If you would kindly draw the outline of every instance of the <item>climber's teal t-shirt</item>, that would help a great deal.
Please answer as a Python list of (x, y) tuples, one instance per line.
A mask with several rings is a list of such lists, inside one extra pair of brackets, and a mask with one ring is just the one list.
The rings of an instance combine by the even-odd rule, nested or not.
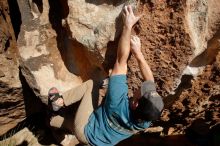
[(103, 105), (93, 112), (90, 117), (88, 123), (85, 127), (84, 132), (87, 139), (90, 145), (95, 146), (112, 146), (125, 139), (129, 137), (138, 131), (142, 130), (148, 127), (149, 127), (150, 122), (148, 122), (138, 123), (134, 121), (131, 115), (129, 107), (129, 102), (127, 94), (128, 94), (128, 89), (126, 75), (114, 75), (109, 78), (109, 83), (105, 101)]

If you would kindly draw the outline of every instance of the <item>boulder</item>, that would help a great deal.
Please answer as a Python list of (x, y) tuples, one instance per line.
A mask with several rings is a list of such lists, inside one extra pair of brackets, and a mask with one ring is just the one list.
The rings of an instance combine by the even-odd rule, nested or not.
[(72, 38), (75, 39), (86, 47), (90, 51), (94, 53), (99, 61), (102, 61), (104, 58), (108, 42), (113, 41), (119, 36), (121, 27), (121, 21), (120, 13), (122, 9), (125, 4), (122, 0), (116, 2), (116, 1), (99, 0), (95, 1), (91, 0), (68, 0), (69, 12), (69, 14), (66, 19), (72, 35)]
[(22, 73), (25, 77), (28, 83), (35, 93), (35, 94), (41, 98), (42, 102), (47, 103), (47, 99), (48, 91), (51, 87), (57, 87), (61, 93), (78, 85), (82, 82), (80, 78), (73, 74), (68, 71), (65, 65), (58, 47), (59, 47), (57, 38), (58, 38), (56, 31), (52, 27), (50, 20), (54, 16), (50, 16), (50, 6), (47, 0), (42, 3), (35, 3), (34, 1), (22, 0), (17, 2), (20, 8), (22, 21), (21, 30), (18, 37), (18, 46), (20, 58), (20, 64)]
[[(132, 1), (113, 1), (109, 2), (104, 0), (94, 1), (87, 0), (83, 1), (76, 0), (54, 1), (44, 1), (40, 3), (24, 0), (18, 2), (20, 8), (22, 19), (22, 24), (18, 39), (19, 55), (20, 53), (22, 71), (32, 89), (34, 89), (37, 96), (43, 96), (42, 101), (46, 103), (46, 96), (49, 88), (56, 86), (62, 92), (79, 85), (83, 81), (94, 77), (93, 75), (99, 72), (99, 74), (96, 78), (100, 79), (104, 76), (102, 62), (106, 70), (113, 66), (116, 56), (117, 42), (121, 27), (120, 13), (122, 8), (126, 3), (130, 2), (135, 3)], [(190, 74), (192, 69), (188, 66), (206, 59), (195, 59), (203, 52), (209, 50), (206, 48), (216, 48), (214, 44), (210, 45), (209, 40), (218, 40), (215, 34), (218, 32), (219, 18), (218, 2), (214, 0), (208, 0), (195, 1), (184, 1), (179, 2), (173, 1), (147, 1), (139, 6), (138, 11), (144, 15), (140, 20), (139, 24), (134, 27), (134, 33), (138, 35), (141, 39), (143, 52), (153, 71), (158, 88), (158, 92), (165, 97), (176, 92), (176, 90), (181, 83), (181, 78), (183, 74)], [(142, 78), (135, 59), (132, 56), (129, 62), (129, 96), (140, 86)], [(207, 51), (210, 56), (208, 62), (212, 62), (215, 57), (211, 51)], [(194, 71), (197, 75), (200, 71)]]
[(19, 70), (18, 66), (19, 66), (17, 58), (16, 49), (17, 51), (16, 45), (16, 41), (12, 26), (10, 17), (9, 12), (9, 8), (8, 4), (6, 0), (4, 0), (0, 2), (0, 98), (1, 96), (0, 105), (0, 135), (4, 134), (5, 133), (9, 130), (13, 128), (20, 122), (24, 119), (26, 115), (25, 113), (25, 109), (22, 91), (22, 87), (19, 76)]
[(47, 103), (47, 95), (50, 88), (54, 86), (58, 88), (61, 93), (66, 91), (82, 83), (82, 80), (86, 80), (92, 78), (95, 80), (100, 80), (105, 74), (103, 71), (102, 66), (108, 42), (114, 40), (119, 34), (121, 25), (117, 23), (118, 18), (123, 7), (126, 1), (86, 1), (75, 0), (61, 1), (44, 1), (41, 3), (34, 1), (22, 0), (18, 2), (21, 13), (22, 21), (21, 30), (18, 37), (18, 45), (20, 60), (20, 64), (22, 73), (25, 77), (28, 83), (38, 97), (39, 96), (44, 103)]
[[(183, 1), (179, 2), (173, 0), (169, 1), (159, 1), (147, 2), (138, 9), (145, 15), (140, 20), (139, 24), (136, 28), (136, 31), (141, 39), (142, 43), (142, 50), (146, 59), (149, 63), (154, 75), (158, 91), (164, 98), (175, 95), (177, 99), (179, 95), (178, 91), (183, 89), (181, 82), (184, 84), (188, 84), (191, 82), (184, 83), (182, 76), (185, 74), (196, 77), (197, 75), (201, 73), (205, 65), (213, 63), (219, 50), (219, 32), (220, 10), (218, 9), (220, 4), (218, 0), (204, 0), (200, 1), (194, 0)], [(135, 59), (132, 56), (129, 62), (129, 73), (130, 95), (132, 96), (133, 91), (139, 88), (142, 78)]]

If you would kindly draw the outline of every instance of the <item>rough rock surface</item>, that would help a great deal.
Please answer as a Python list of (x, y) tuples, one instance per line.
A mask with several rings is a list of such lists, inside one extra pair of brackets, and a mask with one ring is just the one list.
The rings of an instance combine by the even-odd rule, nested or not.
[[(148, 61), (150, 66), (152, 69), (155, 79), (155, 81), (158, 87), (158, 92), (164, 97), (169, 94), (173, 93), (173, 90), (177, 87), (180, 82), (180, 78), (182, 73), (184, 69), (189, 63), (189, 62), (193, 56), (194, 47), (190, 43), (190, 37), (186, 30), (185, 25), (184, 1), (177, 2), (177, 1), (154, 1), (143, 4), (139, 11), (143, 13), (144, 15), (139, 24), (136, 28), (137, 30), (138, 36), (140, 36), (142, 43), (142, 50), (146, 60)], [(142, 78), (135, 59), (134, 57), (131, 57), (129, 64), (129, 78), (130, 76), (129, 83), (132, 91), (138, 88), (140, 84)]]
[(41, 97), (41, 100), (45, 103), (47, 103), (47, 98), (42, 98), (48, 95), (48, 91), (51, 87), (55, 86), (62, 92), (72, 88), (80, 84), (81, 83), (81, 79), (75, 75), (70, 73), (65, 66), (58, 48), (58, 35), (52, 27), (51, 22), (55, 16), (51, 16), (51, 12), (52, 6), (50, 8), (48, 1), (43, 1), (42, 3), (38, 3), (33, 1), (21, 0), (23, 1), (17, 1), (20, 9), (22, 21), (21, 30), (18, 37), (18, 45), (20, 58), (20, 64), (22, 72), (31, 88), (34, 90), (36, 95)]
[[(165, 97), (170, 94), (174, 94), (175, 90), (181, 82), (182, 75), (185, 71), (186, 67), (190, 64), (195, 67), (200, 67), (213, 62), (219, 49), (218, 34), (220, 10), (218, 8), (220, 2), (209, 0), (211, 1), (172, 1), (154, 1), (150, 3), (146, 3), (138, 9), (146, 15), (141, 19), (136, 31), (142, 40), (142, 49), (145, 55), (146, 59), (149, 63), (153, 71), (158, 88), (159, 93)], [(132, 91), (137, 88), (140, 82), (141, 76), (134, 58), (131, 58), (129, 65), (130, 70), (129, 74), (130, 78), (129, 82), (131, 86)]]
[(19, 74), (18, 63), (16, 55), (16, 49), (17, 51), (15, 36), (13, 30), (9, 13), (9, 9), (7, 1), (1, 1), (0, 4), (0, 135), (1, 135), (14, 127), (21, 121), (25, 118), (25, 108), (23, 98), (21, 82), (20, 83)]
[(213, 65), (207, 65), (204, 70), (203, 73), (198, 76), (190, 82), (186, 83), (187, 85), (180, 95), (178, 100), (170, 107), (170, 109), (165, 111), (162, 117), (163, 122), (159, 124), (164, 126), (166, 130), (165, 129), (166, 133), (170, 127), (169, 122), (173, 123), (173, 126), (174, 130), (170, 133), (171, 135), (176, 134), (180, 134), (180, 133), (184, 134), (185, 130), (195, 121), (198, 119), (203, 119), (203, 124), (204, 123), (206, 123), (209, 128), (220, 123), (220, 114), (219, 116), (220, 110), (219, 112), (220, 103), (219, 98), (220, 100), (220, 71), (219, 64), (220, 54), (219, 52)]
[(124, 2), (120, 0), (121, 1), (103, 1), (99, 0), (97, 1), (89, 0), (85, 1), (77, 0), (69, 0), (68, 2), (69, 10), (69, 14), (66, 19), (69, 27), (72, 34), (72, 38), (75, 39), (86, 47), (90, 51), (94, 53), (99, 61), (100, 63), (104, 58), (106, 49), (108, 41), (114, 41), (115, 37), (118, 37), (119, 35), (120, 30), (115, 30), (121, 28), (119, 24), (117, 23), (121, 22), (117, 20), (121, 18), (116, 19), (119, 15), (123, 6), (124, 6)]
[[(46, 96), (48, 91), (52, 86), (56, 86), (61, 92), (63, 92), (80, 84), (82, 79), (85, 80), (89, 78), (98, 72), (102, 72), (101, 65), (105, 55), (107, 44), (109, 41), (113, 41), (119, 34), (121, 25), (117, 24), (117, 18), (125, 2), (126, 1), (114, 1), (110, 2), (100, 1), (81, 1), (77, 0), (61, 1), (44, 1), (40, 2), (23, 0), (18, 2), (21, 13), (22, 21), (21, 30), (19, 34), (18, 41), (19, 54), (21, 58), (21, 64), (22, 72), (31, 87), (35, 92), (37, 96), (40, 96), (43, 102), (46, 103)], [(100, 78), (104, 75), (97, 75), (96, 78)]]
[(29, 146), (40, 146), (42, 145), (38, 143), (38, 139), (33, 135), (34, 134), (30, 132), (28, 128), (25, 128), (21, 130), (11, 137), (3, 140), (4, 141), (0, 141), (0, 145), (14, 145), (12, 146), (17, 145), (25, 145), (25, 144)]

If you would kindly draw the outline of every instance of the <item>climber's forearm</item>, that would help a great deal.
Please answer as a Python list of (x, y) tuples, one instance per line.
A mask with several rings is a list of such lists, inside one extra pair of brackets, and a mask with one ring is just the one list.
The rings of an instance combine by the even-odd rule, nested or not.
[(152, 72), (142, 53), (140, 52), (139, 54), (135, 55), (136, 59), (137, 59), (140, 70), (142, 74), (143, 78), (145, 81), (149, 80), (154, 81), (153, 73)]
[(130, 39), (131, 31), (131, 27), (124, 26), (123, 29), (123, 31), (121, 37), (119, 41), (117, 53), (117, 56), (116, 61), (114, 67), (112, 71), (112, 75), (121, 74), (126, 74), (127, 72), (127, 62), (130, 51)]
[(127, 60), (130, 52), (130, 43), (131, 29), (130, 27), (124, 26), (123, 29), (122, 35), (119, 42), (118, 46), (117, 57), (117, 61), (121, 64), (127, 64)]

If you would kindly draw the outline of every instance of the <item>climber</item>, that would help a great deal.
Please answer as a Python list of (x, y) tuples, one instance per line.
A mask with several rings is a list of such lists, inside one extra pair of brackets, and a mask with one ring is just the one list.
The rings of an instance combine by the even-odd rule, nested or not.
[[(79, 90), (81, 93), (82, 99), (76, 114), (74, 122), (74, 134), (79, 141), (84, 144), (96, 146), (112, 146), (138, 132), (143, 130), (149, 126), (151, 121), (156, 120), (159, 118), (164, 105), (161, 97), (156, 91), (153, 75), (149, 66), (145, 60), (141, 50), (141, 44), (140, 39), (136, 36), (131, 36), (131, 31), (133, 26), (140, 18), (140, 16), (135, 16), (130, 5), (124, 7), (122, 12), (123, 24), (123, 28), (120, 40), (119, 41), (116, 60), (109, 79), (108, 87), (104, 103), (99, 107), (93, 111), (91, 91), (92, 93), (92, 81), (90, 80), (79, 86), (77, 90), (73, 89), (63, 94), (63, 98), (57, 94), (50, 96), (54, 110), (59, 110), (60, 107), (66, 106), (65, 98), (75, 96), (79, 97)], [(137, 61), (144, 80), (145, 81), (141, 84), (140, 95), (136, 97), (128, 98), (127, 93), (128, 95), (127, 76), (126, 78), (127, 70), (127, 61), (131, 51)], [(54, 91), (49, 93), (57, 93), (55, 89)]]

